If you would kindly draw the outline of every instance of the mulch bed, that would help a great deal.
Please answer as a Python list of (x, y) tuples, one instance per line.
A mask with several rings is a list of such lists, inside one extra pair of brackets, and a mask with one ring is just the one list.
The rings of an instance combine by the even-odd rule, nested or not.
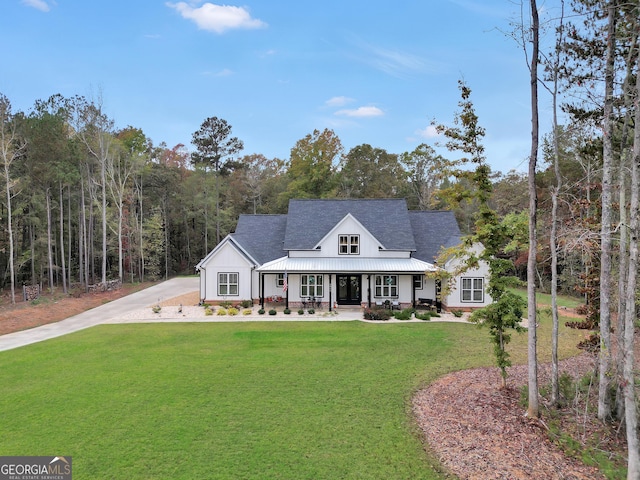
[[(508, 382), (512, 386), (501, 390), (499, 370), (495, 368), (476, 369), (457, 372), (445, 376), (417, 393), (413, 400), (413, 411), (430, 449), (450, 472), (462, 479), (566, 479), (586, 480), (606, 478), (597, 470), (567, 456), (547, 437), (547, 428), (542, 420), (525, 418), (526, 409), (519, 405), (520, 396), (519, 387), (527, 384), (527, 365), (509, 368)], [(593, 355), (585, 354), (560, 362), (560, 372), (566, 372), (576, 379), (593, 370), (594, 359)], [(539, 387), (549, 379), (550, 365), (539, 365)]]

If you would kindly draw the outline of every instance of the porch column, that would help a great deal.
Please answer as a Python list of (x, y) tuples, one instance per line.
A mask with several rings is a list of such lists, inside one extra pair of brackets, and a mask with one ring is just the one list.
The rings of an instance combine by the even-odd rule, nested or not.
[(367, 305), (370, 310), (371, 306), (371, 277), (370, 273), (367, 277), (368, 282), (367, 291)]
[(442, 300), (441, 283), (440, 279), (435, 279), (436, 307), (437, 313), (441, 313), (442, 304)]
[(260, 305), (263, 310), (264, 308), (264, 273), (260, 273)]
[(329, 310), (331, 313), (332, 309), (332, 274), (329, 274)]

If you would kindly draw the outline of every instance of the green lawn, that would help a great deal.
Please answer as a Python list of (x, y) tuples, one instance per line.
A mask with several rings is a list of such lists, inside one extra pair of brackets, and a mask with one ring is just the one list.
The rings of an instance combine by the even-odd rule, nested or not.
[[(110, 478), (145, 479), (347, 479), (443, 479), (425, 452), (410, 413), (411, 393), (449, 371), (493, 364), (487, 332), (465, 324), (430, 323), (370, 325), (359, 322), (335, 323), (264, 323), (105, 325), (12, 351), (0, 352), (0, 412), (0, 455), (72, 455), (75, 480)], [(515, 335), (510, 349), (516, 362), (525, 360), (526, 334)], [(564, 355), (572, 353), (573, 337), (564, 337)]]
[[(579, 298), (559, 295), (557, 298), (557, 303), (559, 307), (574, 308), (581, 305), (584, 305), (584, 300)], [(536, 299), (538, 304), (541, 305), (551, 306), (551, 296), (552, 295), (538, 292), (536, 294)], [(511, 289), (512, 292), (522, 297), (526, 302), (527, 298), (527, 289)]]

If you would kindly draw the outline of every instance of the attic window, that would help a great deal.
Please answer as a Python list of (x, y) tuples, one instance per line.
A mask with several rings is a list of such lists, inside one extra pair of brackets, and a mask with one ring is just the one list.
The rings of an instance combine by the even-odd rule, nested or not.
[(359, 255), (359, 235), (339, 235), (339, 254), (344, 255)]

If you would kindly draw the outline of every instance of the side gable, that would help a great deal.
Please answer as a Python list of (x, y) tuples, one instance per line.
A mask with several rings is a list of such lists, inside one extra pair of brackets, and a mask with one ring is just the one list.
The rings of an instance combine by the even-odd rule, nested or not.
[(251, 266), (256, 265), (256, 261), (241, 246), (236, 243), (230, 235), (228, 235), (204, 258), (195, 266), (196, 270), (206, 269), (211, 263), (228, 265), (241, 261)]
[(459, 244), (461, 240), (461, 233), (453, 212), (449, 211), (409, 211), (409, 216), (416, 243), (416, 250), (413, 256), (421, 260), (432, 263), (436, 260), (441, 249), (451, 247)]
[(298, 200), (290, 200), (284, 240), (284, 247), (285, 251), (300, 250), (313, 250), (320, 242), (347, 214), (351, 215), (382, 244), (384, 250), (412, 251), (416, 248), (405, 199), (360, 199), (356, 200), (338, 199), (320, 199)]

